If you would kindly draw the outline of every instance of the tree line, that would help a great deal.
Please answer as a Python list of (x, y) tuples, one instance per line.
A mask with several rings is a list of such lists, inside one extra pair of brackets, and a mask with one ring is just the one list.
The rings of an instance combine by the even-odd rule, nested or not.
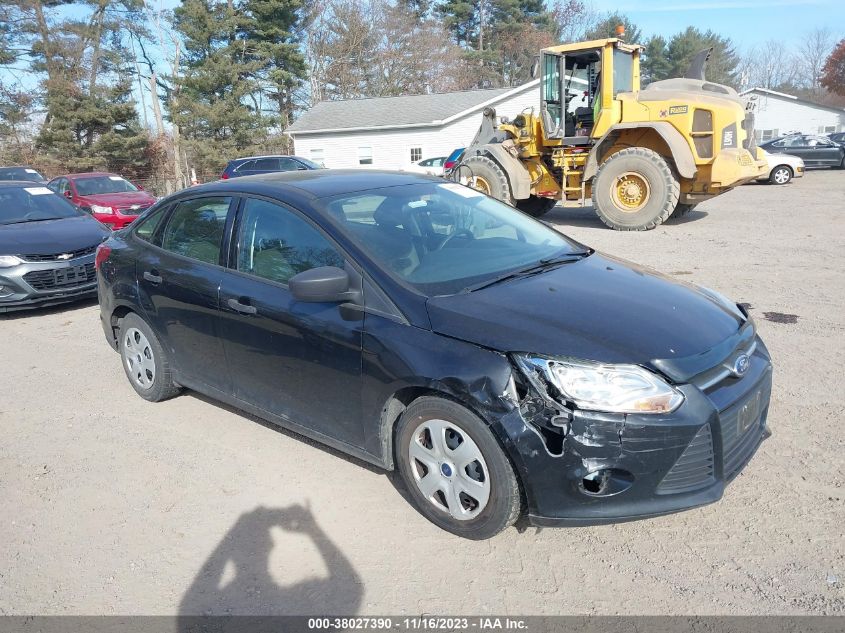
[[(645, 82), (683, 75), (694, 53), (706, 47), (714, 47), (707, 78), (736, 87), (763, 86), (835, 103), (837, 88), (824, 80), (843, 70), (824, 66), (836, 58), (832, 33), (821, 28), (806, 36), (795, 51), (785, 51), (782, 43), (770, 42), (740, 54), (731, 39), (692, 27), (670, 36), (656, 35), (647, 38), (625, 14), (597, 14), (585, 0), (199, 0), (183, 0), (171, 11), (159, 10), (154, 0), (6, 0), (0, 7), (0, 163), (28, 163), (50, 173), (96, 169), (115, 170), (166, 191), (189, 184), (193, 172), (204, 178), (215, 177), (228, 159), (249, 153), (289, 151), (285, 129), (301, 111), (319, 101), (514, 86), (528, 81), (532, 59), (541, 48), (559, 43), (614, 36), (617, 24), (625, 25), (627, 41), (645, 44), (642, 71)], [(836, 48), (841, 59), (845, 41)]]

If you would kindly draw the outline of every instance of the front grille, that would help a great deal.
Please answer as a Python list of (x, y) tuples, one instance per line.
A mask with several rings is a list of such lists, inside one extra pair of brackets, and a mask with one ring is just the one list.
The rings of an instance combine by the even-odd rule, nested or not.
[(23, 276), (24, 281), (36, 290), (70, 289), (88, 284), (95, 280), (96, 274), (94, 262), (90, 262), (83, 265), (57, 269), (49, 269), (29, 272)]
[(769, 393), (767, 386), (761, 386), (749, 397), (739, 404), (720, 414), (721, 425), (723, 464), (723, 472), (726, 480), (732, 479), (743, 467), (763, 439), (763, 431), (768, 410)]
[(30, 262), (64, 261), (74, 259), (95, 253), (97, 245), (74, 251), (67, 251), (59, 253), (49, 254), (26, 254), (21, 256), (25, 261)]
[(122, 209), (118, 209), (120, 213), (124, 215), (131, 216), (139, 215), (147, 210), (150, 207), (149, 206), (141, 207), (136, 209), (128, 208)]
[(657, 494), (671, 494), (684, 492), (704, 487), (715, 482), (713, 445), (711, 429), (709, 424), (705, 424), (699, 431), (658, 486), (656, 490)]

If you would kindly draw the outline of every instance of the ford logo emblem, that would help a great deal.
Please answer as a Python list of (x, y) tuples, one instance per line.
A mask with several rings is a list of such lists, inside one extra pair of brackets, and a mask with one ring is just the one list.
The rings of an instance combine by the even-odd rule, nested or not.
[(741, 377), (746, 374), (750, 366), (750, 359), (748, 355), (743, 353), (738, 356), (735, 361), (731, 369), (732, 373), (737, 377)]

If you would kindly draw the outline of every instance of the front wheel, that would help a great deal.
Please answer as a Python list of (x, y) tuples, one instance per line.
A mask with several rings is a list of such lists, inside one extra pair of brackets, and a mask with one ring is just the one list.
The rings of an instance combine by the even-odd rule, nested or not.
[(471, 156), (462, 162), (458, 172), (461, 176), (461, 182), (478, 191), (514, 207), (514, 201), (511, 194), (510, 185), (506, 174), (497, 163), (487, 156)]
[(534, 217), (541, 217), (553, 209), (557, 205), (557, 200), (532, 195), (525, 199), (517, 200), (515, 205), (517, 209)]
[(395, 456), (398, 469), (417, 509), (430, 521), (443, 529), (463, 537), (476, 540), (490, 538), (515, 522), (521, 512), (521, 499), (519, 487), (512, 465), (487, 425), (473, 413), (452, 401), (436, 397), (422, 397), (412, 403), (401, 416), (396, 431)]
[(774, 168), (770, 173), (769, 182), (776, 185), (785, 185), (792, 179), (793, 175), (791, 168), (786, 165), (781, 165)]
[(621, 150), (609, 157), (599, 168), (592, 185), (592, 198), (598, 216), (608, 226), (617, 230), (632, 231), (650, 230), (664, 222), (676, 208), (680, 194), (680, 185), (665, 159), (658, 153), (644, 147), (635, 147)]

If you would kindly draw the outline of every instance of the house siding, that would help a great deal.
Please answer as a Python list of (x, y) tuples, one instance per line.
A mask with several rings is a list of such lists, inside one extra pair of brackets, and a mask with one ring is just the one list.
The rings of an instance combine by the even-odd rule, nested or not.
[[(444, 125), (412, 127), (398, 129), (304, 134), (292, 133), (296, 154), (308, 158), (321, 150), (323, 164), (330, 168), (402, 169), (411, 165), (411, 147), (421, 147), (423, 159), (449, 155), (454, 149), (469, 145), (479, 128), (483, 107), (479, 107)], [(538, 85), (531, 85), (507, 98), (492, 104), (498, 116), (513, 117), (528, 108), (538, 108), (540, 101), (540, 89)], [(362, 146), (372, 148), (372, 164), (361, 165), (359, 161), (359, 150)]]
[(838, 112), (834, 109), (818, 106), (801, 101), (760, 91), (753, 90), (743, 95), (747, 102), (750, 98), (755, 105), (755, 127), (759, 140), (764, 141), (791, 133), (818, 134), (845, 130), (845, 110)]

